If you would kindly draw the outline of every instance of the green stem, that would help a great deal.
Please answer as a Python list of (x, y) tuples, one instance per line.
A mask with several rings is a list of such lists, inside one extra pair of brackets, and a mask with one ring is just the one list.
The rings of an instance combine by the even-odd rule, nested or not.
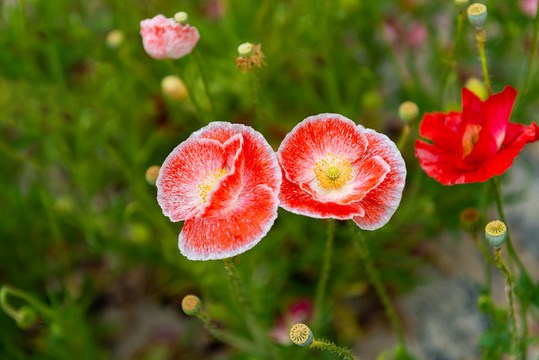
[(327, 225), (327, 234), (324, 255), (323, 260), (322, 269), (317, 286), (315, 300), (315, 313), (313, 325), (315, 331), (319, 330), (322, 320), (324, 311), (323, 310), (324, 296), (327, 290), (327, 284), (329, 277), (331, 266), (331, 261), (333, 249), (333, 245), (335, 224), (335, 219), (329, 219)]
[(506, 278), (507, 285), (509, 289), (508, 295), (510, 308), (509, 309), (509, 314), (512, 324), (513, 329), (512, 336), (512, 346), (516, 353), (518, 346), (518, 341), (516, 319), (514, 309), (514, 290), (513, 285), (514, 283), (511, 275), (509, 271), (505, 265), (502, 257), (501, 256), (501, 249), (499, 248), (495, 250), (495, 255), (498, 267), (502, 271)]
[(255, 120), (254, 127), (263, 133), (263, 131), (261, 127), (262, 125), (261, 119), (260, 92), (260, 83), (257, 75), (255, 70), (251, 70), (252, 75), (253, 91), (255, 110)]
[(359, 358), (355, 357), (350, 351), (333, 344), (322, 341), (317, 340), (313, 340), (310, 346), (311, 348), (315, 348), (332, 352), (346, 359), (355, 360), (359, 360)]
[(459, 44), (462, 37), (462, 31), (465, 17), (466, 17), (465, 13), (465, 9), (459, 11), (457, 18), (457, 23), (455, 39), (449, 56), (447, 69), (445, 70), (440, 87), (440, 101), (444, 100), (443, 99), (449, 76), (452, 70), (453, 65), (456, 55)]
[(44, 316), (50, 319), (54, 319), (56, 315), (54, 311), (31, 295), (24, 291), (4, 284), (0, 290), (0, 304), (3, 310), (10, 316), (17, 321), (20, 317), (19, 312), (10, 305), (8, 301), (8, 296), (17, 297), (25, 301)]
[(477, 30), (477, 41), (483, 72), (485, 84), (487, 90), (488, 96), (492, 96), (492, 90), (490, 82), (486, 57), (484, 44), (486, 41), (486, 32), (483, 30)]
[[(492, 183), (495, 195), (495, 199), (497, 207), (498, 212), (501, 219), (507, 226), (507, 222), (505, 216), (503, 208), (503, 203), (501, 193), (501, 188), (498, 175), (493, 177)], [(516, 262), (520, 272), (524, 274), (529, 277), (528, 273), (525, 267), (516, 252), (511, 241), (510, 234), (509, 230), (507, 230), (507, 238), (505, 242), (509, 254), (512, 259)]]
[(486, 259), (485, 265), (486, 287), (486, 293), (489, 294), (491, 290), (491, 282), (492, 284), (491, 277), (492, 279), (491, 272), (491, 264), (496, 266), (496, 261), (489, 252), (484, 244), (479, 239), (478, 235), (474, 232), (472, 236), (477, 247)]
[(194, 89), (190, 82), (185, 76), (182, 67), (179, 65), (176, 66), (174, 62), (170, 60), (167, 60), (167, 64), (170, 66), (172, 71), (178, 73), (179, 77), (184, 83), (187, 89), (188, 95), (195, 108), (199, 120), (202, 125), (206, 125), (208, 123), (204, 119), (205, 115), (203, 110), (194, 93)]
[(206, 75), (204, 69), (203, 71), (202, 61), (200, 53), (196, 47), (193, 52), (195, 62), (196, 62), (200, 74), (202, 79), (205, 92), (210, 104), (210, 111), (212, 116), (214, 120), (216, 119), (215, 108), (213, 98), (209, 90), (209, 83)]
[(397, 148), (402, 152), (407, 140), (408, 136), (410, 132), (411, 128), (410, 124), (406, 124), (401, 133), (397, 143)]
[(212, 323), (211, 319), (205, 312), (201, 311), (200, 313), (196, 315), (203, 323), (206, 329), (217, 339), (222, 342), (238, 348), (247, 352), (252, 352), (256, 350), (251, 344), (251, 343), (242, 338), (235, 335), (230, 334), (219, 329), (214, 325)]
[(236, 302), (240, 307), (241, 310), (245, 317), (246, 324), (253, 338), (257, 345), (257, 348), (262, 349), (265, 354), (271, 357), (274, 357), (272, 345), (267, 341), (269, 340), (266, 335), (260, 327), (249, 302), (246, 296), (239, 277), (236, 267), (235, 267), (233, 258), (226, 258), (228, 259), (223, 259), (226, 271), (229, 279), (231, 292)]
[(399, 341), (399, 345), (406, 351), (406, 343), (402, 327), (387, 293), (377, 270), (374, 265), (367, 243), (361, 234), (358, 237), (362, 255), (367, 271), (371, 281), (374, 286), (377, 293), (383, 304), (386, 314), (390, 321)]
[(521, 92), (521, 96), (525, 95), (529, 84), (534, 57), (536, 49), (538, 35), (539, 29), (539, 10), (535, 17), (534, 24), (534, 30), (532, 38), (531, 48), (528, 56), (526, 66), (525, 81)]

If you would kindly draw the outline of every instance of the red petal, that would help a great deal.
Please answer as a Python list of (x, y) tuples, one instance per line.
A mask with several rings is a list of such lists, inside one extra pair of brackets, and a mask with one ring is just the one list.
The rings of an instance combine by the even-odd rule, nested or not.
[[(509, 119), (517, 93), (512, 87), (506, 86), (502, 92), (490, 96), (485, 102), (481, 102), (479, 98), (474, 101), (473, 109), (468, 109), (465, 105), (463, 108), (463, 119), (466, 124), (476, 124), (482, 127), (479, 133), (478, 139), (470, 154), (463, 159), (464, 164), (468, 166), (475, 163), (480, 162), (496, 154), (499, 150), (503, 142), (507, 126)], [(466, 94), (472, 93), (463, 87), (463, 103)], [(478, 112), (476, 108), (477, 104), (481, 105)], [(465, 128), (461, 134), (464, 134)]]
[(457, 146), (458, 140), (458, 130), (461, 120), (461, 113), (453, 112), (447, 114), (436, 112), (434, 113), (429, 113), (425, 114), (420, 124), (420, 134), (421, 136), (431, 140), (435, 146), (439, 147), (445, 150), (454, 152)]
[(273, 150), (266, 140), (261, 134), (250, 127), (239, 124), (233, 124), (226, 122), (213, 122), (207, 126), (192, 134), (191, 137), (199, 137), (217, 140), (223, 144), (236, 134), (241, 134), (243, 138), (243, 152), (246, 160), (243, 180), (246, 188), (250, 189), (258, 185), (264, 184), (270, 187), (275, 191), (279, 191), (281, 180), (281, 174), (279, 166)]
[(310, 194), (302, 189), (296, 184), (287, 179), (283, 172), (283, 181), (281, 186), (281, 190), (279, 194), (280, 206), (286, 210), (300, 215), (304, 215), (316, 218), (324, 218), (349, 219), (357, 215), (363, 216), (365, 212), (363, 208), (358, 203), (344, 204), (344, 205), (332, 202), (321, 202), (317, 200)]
[(172, 221), (182, 221), (194, 216), (202, 208), (203, 204), (202, 199), (198, 192), (198, 186), (206, 174), (215, 170), (223, 168), (226, 159), (225, 150), (219, 142), (207, 139), (192, 139), (190, 138), (179, 145), (169, 154), (161, 167), (159, 176), (156, 182), (158, 190), (157, 200), (165, 215), (169, 217)]
[(285, 138), (281, 144), (277, 153), (281, 166), (285, 169), (285, 173), (292, 182), (307, 184), (315, 179), (314, 168), (314, 163), (320, 158), (325, 156), (329, 153), (342, 156), (351, 160), (360, 158), (365, 150), (367, 143), (363, 134), (363, 127), (357, 125), (352, 121), (338, 114), (322, 114), (309, 117), (297, 125)]
[(354, 222), (361, 228), (367, 230), (375, 230), (386, 224), (390, 219), (396, 210), (400, 202), (405, 183), (406, 173), (406, 167), (401, 154), (394, 143), (386, 135), (378, 133), (368, 128), (365, 133), (368, 143), (368, 156), (379, 157), (385, 161), (390, 168), (384, 179), (378, 186), (373, 189), (358, 203), (365, 211), (364, 217), (360, 215), (353, 218)]
[(268, 232), (277, 216), (278, 200), (273, 190), (265, 185), (260, 185), (239, 198), (236, 206), (228, 211), (225, 217), (197, 218), (186, 221), (179, 237), (179, 246), (181, 253), (191, 260), (207, 260), (228, 258), (244, 252), (255, 246)]

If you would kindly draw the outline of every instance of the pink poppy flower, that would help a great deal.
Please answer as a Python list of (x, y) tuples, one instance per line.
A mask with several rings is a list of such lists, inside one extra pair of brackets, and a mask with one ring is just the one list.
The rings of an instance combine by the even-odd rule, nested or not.
[(199, 34), (196, 28), (188, 25), (184, 25), (162, 15), (158, 15), (151, 19), (146, 19), (140, 22), (143, 45), (146, 52), (152, 57), (156, 59), (172, 58), (177, 59), (184, 56), (192, 51), (199, 39)]
[(173, 221), (186, 221), (179, 236), (179, 249), (189, 260), (207, 260), (228, 258), (244, 252), (255, 246), (268, 232), (277, 216), (278, 194), (281, 182), (281, 175), (274, 151), (261, 134), (247, 126), (222, 122), (214, 122), (194, 133), (171, 152), (162, 165), (156, 184), (158, 189), (157, 199), (165, 215)]
[(291, 212), (317, 218), (352, 219), (362, 229), (375, 230), (387, 223), (399, 205), (405, 181), (406, 171), (404, 160), (394, 143), (387, 136), (365, 128), (338, 114), (320, 114), (306, 119), (297, 125), (286, 137), (280, 146), (277, 155), (283, 174), (283, 181), (279, 197), (281, 201), (280, 206)]

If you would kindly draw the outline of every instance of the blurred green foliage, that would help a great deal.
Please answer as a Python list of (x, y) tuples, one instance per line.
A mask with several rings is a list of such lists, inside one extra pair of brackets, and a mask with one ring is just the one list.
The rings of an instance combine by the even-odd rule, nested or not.
[[(180, 68), (207, 112), (208, 103), (197, 66), (190, 55), (176, 61), (156, 61), (143, 52), (139, 22), (160, 13), (170, 17), (178, 10), (187, 11), (202, 37), (197, 45), (215, 102), (217, 119), (253, 125), (255, 111), (251, 77), (235, 68), (236, 46), (246, 41), (261, 43), (268, 65), (259, 70), (261, 123), (258, 128), (276, 149), (286, 133), (307, 116), (333, 111), (390, 136), (396, 142), (403, 125), (397, 118), (398, 105), (407, 99), (416, 102), (422, 112), (459, 106), (460, 86), (468, 77), (481, 75), (470, 25), (466, 24), (454, 64), (449, 61), (457, 10), (451, 1), (391, 0), (289, 1), (220, 1), (22, 0), (1, 2), (0, 29), (0, 242), (0, 283), (16, 286), (48, 304), (58, 316), (22, 331), (4, 312), (0, 312), (0, 357), (8, 359), (92, 359), (112, 357), (110, 351), (130, 330), (129, 314), (145, 299), (174, 310), (187, 325), (182, 334), (164, 349), (150, 342), (136, 344), (136, 358), (206, 358), (224, 348), (216, 343), (201, 349), (195, 339), (206, 332), (196, 320), (183, 318), (178, 309), (182, 296), (190, 292), (200, 295), (210, 315), (238, 333), (246, 333), (237, 315), (240, 311), (231, 299), (221, 261), (190, 262), (176, 248), (181, 224), (171, 223), (162, 213), (156, 201), (156, 190), (143, 177), (148, 166), (161, 164), (170, 150), (211, 119), (208, 112), (198, 114), (190, 101), (176, 102), (161, 94), (160, 80)], [(409, 291), (421, 281), (416, 269), (429, 260), (424, 245), (444, 228), (456, 232), (460, 210), (485, 203), (482, 184), (446, 188), (424, 175), (412, 153), (417, 131), (416, 125), (403, 152), (409, 171), (402, 204), (388, 225), (373, 233), (365, 233), (382, 277), (392, 295)], [(279, 209), (279, 217), (269, 234), (253, 249), (239, 257), (239, 269), (260, 322), (269, 329), (294, 299), (314, 296), (325, 239), (325, 221), (298, 216)], [(382, 311), (374, 292), (366, 289), (368, 282), (356, 243), (342, 223), (337, 224), (333, 264), (329, 285), (326, 326), (321, 335), (351, 345), (372, 317), (371, 310)], [(531, 42), (532, 20), (521, 13), (516, 2), (489, 2), (487, 53), (495, 92), (509, 84), (519, 88), (524, 82), (525, 59)], [(520, 96), (512, 121), (529, 122), (537, 112), (538, 81), (530, 81), (528, 91)], [(279, 346), (280, 358), (328, 358), (324, 354), (293, 347)], [(122, 30), (126, 37), (118, 48), (107, 47), (105, 37), (113, 29)], [(106, 321), (104, 314), (112, 308), (124, 315), (116, 321)], [(414, 38), (411, 28), (424, 26), (424, 38)], [(229, 358), (250, 359), (227, 348)], [(442, 87), (440, 74), (448, 73), (447, 85)], [(486, 333), (482, 347), (494, 339)], [(498, 327), (500, 315), (491, 310)]]

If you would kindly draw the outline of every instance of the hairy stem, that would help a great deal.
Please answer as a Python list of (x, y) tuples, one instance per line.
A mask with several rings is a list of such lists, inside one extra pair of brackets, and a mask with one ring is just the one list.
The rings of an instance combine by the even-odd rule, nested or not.
[(310, 347), (328, 351), (332, 352), (346, 359), (355, 360), (359, 360), (358, 358), (353, 355), (352, 354), (349, 350), (345, 349), (333, 344), (324, 341), (314, 340), (313, 341), (310, 346)]

